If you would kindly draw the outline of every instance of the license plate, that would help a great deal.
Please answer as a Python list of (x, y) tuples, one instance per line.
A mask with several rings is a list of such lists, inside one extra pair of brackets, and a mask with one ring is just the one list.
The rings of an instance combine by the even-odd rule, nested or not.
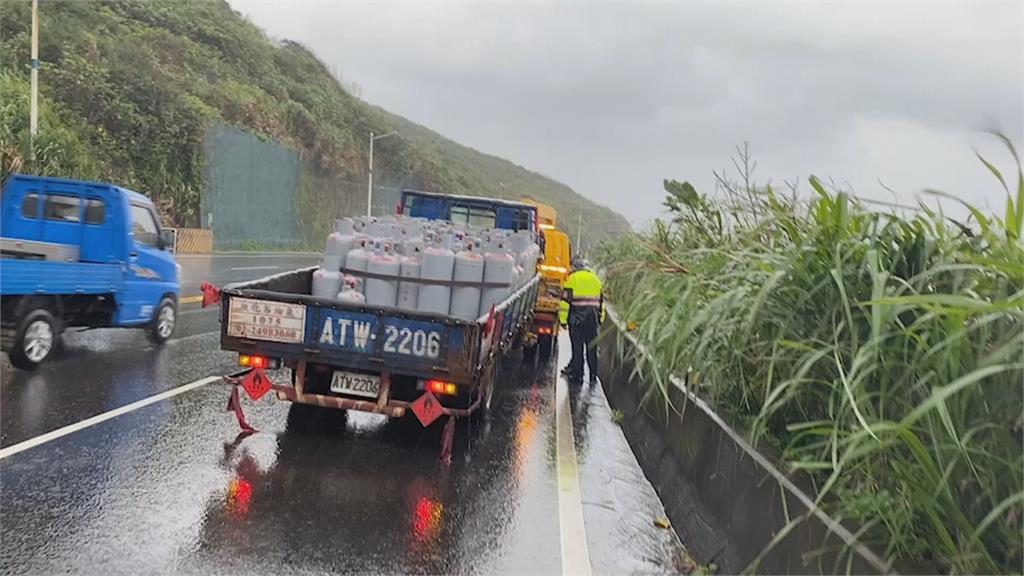
[(332, 380), (330, 388), (332, 392), (360, 396), (370, 398), (377, 398), (379, 394), (381, 380), (379, 376), (339, 371), (335, 371)]

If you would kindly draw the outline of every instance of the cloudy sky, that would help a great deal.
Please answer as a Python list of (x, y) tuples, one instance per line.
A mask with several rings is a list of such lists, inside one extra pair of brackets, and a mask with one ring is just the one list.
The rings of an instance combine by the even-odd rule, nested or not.
[(812, 174), (833, 179), (863, 197), (894, 200), (879, 182), (893, 189), (899, 202), (912, 203), (922, 188), (940, 188), (1001, 214), (1005, 193), (972, 154), (973, 145), (1009, 171), (1013, 163), (982, 131), (999, 127), (1024, 148), (1024, 3), (881, 2), (863, 3), (674, 2), (653, 4), (604, 2), (409, 3), (231, 0), (231, 4), (272, 36), (296, 40), (311, 48), (345, 80), (360, 85), (363, 98), (481, 151), (496, 154), (567, 183), (586, 196), (615, 209), (640, 226), (661, 212), (662, 178), (688, 179), (702, 191), (713, 191), (713, 170), (727, 168), (736, 145), (748, 140), (758, 164), (756, 176), (780, 185)]

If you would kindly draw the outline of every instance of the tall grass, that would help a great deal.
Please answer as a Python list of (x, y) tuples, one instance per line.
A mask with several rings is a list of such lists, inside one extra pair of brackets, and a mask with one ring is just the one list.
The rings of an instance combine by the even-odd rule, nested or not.
[(606, 292), (624, 317), (638, 324), (637, 334), (655, 358), (647, 396), (665, 399), (665, 374), (677, 374), (757, 442), (771, 445), (793, 474), (809, 477), (826, 511), (864, 526), (863, 540), (904, 570), (951, 573), (1013, 573), (1022, 571), (1024, 500), (1024, 251), (1024, 175), (1015, 149), (999, 134), (1016, 163), (1016, 181), (1007, 182), (995, 165), (982, 158), (1007, 194), (1003, 217), (988, 216), (969, 206), (970, 221), (960, 223), (924, 206), (914, 215), (879, 213), (811, 178), (815, 199), (808, 203), (750, 182), (750, 170), (741, 170), (742, 183), (718, 177), (725, 195), (713, 200), (684, 183), (665, 181), (671, 222), (657, 221), (651, 230), (608, 246), (599, 257), (607, 273)]

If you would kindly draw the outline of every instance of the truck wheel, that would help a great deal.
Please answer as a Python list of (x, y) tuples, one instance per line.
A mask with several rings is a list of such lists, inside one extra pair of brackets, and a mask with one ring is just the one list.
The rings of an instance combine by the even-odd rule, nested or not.
[(58, 332), (56, 321), (50, 312), (44, 309), (36, 309), (25, 316), (19, 325), (13, 346), (9, 356), (12, 365), (18, 368), (29, 370), (35, 369), (47, 359), (55, 346)]
[(535, 343), (531, 346), (524, 346), (522, 349), (522, 357), (523, 363), (527, 364), (531, 363), (535, 360), (537, 351), (539, 347), (538, 343)]
[(554, 346), (554, 337), (551, 335), (547, 335), (540, 337), (537, 346), (541, 361), (547, 360), (551, 356)]
[(167, 341), (173, 333), (176, 325), (176, 308), (174, 300), (170, 298), (164, 298), (161, 302), (147, 331), (147, 335), (152, 342), (159, 345)]

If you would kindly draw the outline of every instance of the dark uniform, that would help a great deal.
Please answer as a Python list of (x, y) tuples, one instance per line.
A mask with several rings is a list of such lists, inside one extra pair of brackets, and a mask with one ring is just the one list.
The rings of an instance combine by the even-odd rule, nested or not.
[(599, 327), (604, 318), (602, 287), (601, 282), (597, 275), (584, 267), (572, 272), (563, 285), (563, 298), (560, 304), (559, 317), (562, 326), (568, 326), (571, 341), (572, 357), (570, 364), (561, 372), (572, 380), (581, 380), (583, 375), (584, 349), (586, 349), (586, 360), (591, 382), (596, 381), (598, 369), (598, 355), (595, 341), (598, 335)]

